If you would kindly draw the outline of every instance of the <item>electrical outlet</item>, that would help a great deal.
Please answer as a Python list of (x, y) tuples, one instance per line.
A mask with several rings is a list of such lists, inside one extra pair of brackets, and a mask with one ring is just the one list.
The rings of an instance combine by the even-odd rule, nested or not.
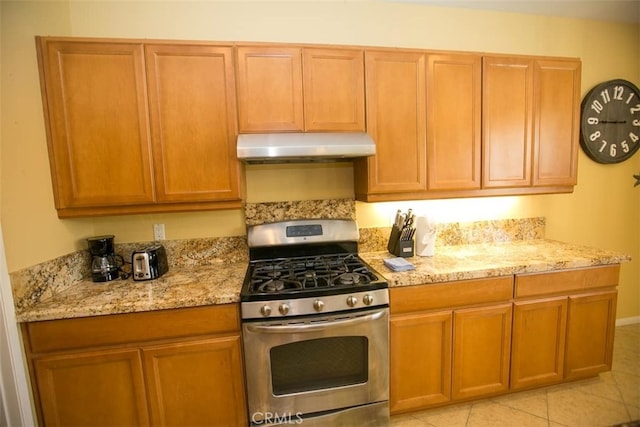
[(153, 227), (154, 236), (154, 240), (158, 241), (161, 240), (165, 240), (165, 225), (163, 224), (154, 224)]

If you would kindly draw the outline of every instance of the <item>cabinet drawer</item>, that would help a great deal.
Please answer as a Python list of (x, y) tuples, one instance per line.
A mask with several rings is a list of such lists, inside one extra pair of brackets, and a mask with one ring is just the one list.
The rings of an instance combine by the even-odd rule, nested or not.
[(428, 284), (415, 286), (399, 287), (390, 289), (390, 309), (392, 314), (396, 314), (417, 311), (465, 306), (511, 300), (513, 293), (513, 276), (502, 276), (491, 278), (448, 282), (440, 284)]
[(31, 352), (35, 353), (84, 348), (89, 347), (127, 344), (148, 341), (180, 338), (239, 331), (239, 319), (237, 303), (223, 305), (123, 314), (25, 323), (24, 328)]
[(551, 272), (517, 275), (515, 281), (515, 297), (519, 298), (577, 292), (597, 288), (616, 286), (618, 283), (620, 265), (618, 264), (605, 266), (593, 267), (571, 270), (567, 270)]

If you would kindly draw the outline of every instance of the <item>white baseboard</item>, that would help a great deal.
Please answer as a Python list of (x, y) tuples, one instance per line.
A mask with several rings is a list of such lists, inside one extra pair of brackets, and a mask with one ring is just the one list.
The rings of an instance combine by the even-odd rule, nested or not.
[(633, 316), (635, 317), (630, 317), (618, 319), (616, 321), (616, 326), (622, 326), (640, 323), (640, 316)]

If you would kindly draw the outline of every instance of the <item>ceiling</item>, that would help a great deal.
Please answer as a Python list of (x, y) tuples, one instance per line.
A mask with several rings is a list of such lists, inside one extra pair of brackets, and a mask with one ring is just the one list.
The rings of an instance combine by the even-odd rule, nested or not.
[(507, 0), (496, 0), (492, 1), (476, 0), (386, 0), (395, 2), (418, 3), (438, 6), (480, 9), (532, 14), (596, 20), (640, 24), (640, 0)]

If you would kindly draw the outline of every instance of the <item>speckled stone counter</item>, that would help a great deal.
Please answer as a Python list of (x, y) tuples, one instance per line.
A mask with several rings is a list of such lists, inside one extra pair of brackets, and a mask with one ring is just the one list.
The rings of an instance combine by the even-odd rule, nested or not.
[[(247, 267), (247, 262), (225, 263), (221, 262), (212, 265), (176, 268), (158, 279), (146, 282), (135, 282), (130, 279), (97, 284), (87, 280), (79, 282), (46, 300), (17, 314), (20, 322), (123, 313), (238, 302), (241, 287)], [(406, 258), (417, 267), (414, 271), (395, 273), (383, 264), (383, 259), (393, 256), (387, 252), (376, 252), (360, 253), (361, 257), (388, 280), (390, 287), (416, 285), (533, 272), (541, 272), (618, 263), (630, 260), (628, 255), (549, 240), (538, 239), (531, 240), (450, 246), (441, 246), (433, 257), (418, 257)]]
[(90, 280), (83, 280), (39, 303), (16, 313), (18, 322), (25, 322), (146, 311), (238, 302), (241, 287), (247, 268), (247, 262), (226, 263), (222, 262), (214, 264), (174, 269), (157, 279), (149, 281), (118, 280), (96, 284)]
[(361, 257), (388, 280), (390, 287), (415, 285), (525, 273), (542, 272), (619, 263), (631, 260), (630, 256), (620, 253), (544, 239), (534, 240), (526, 240), (437, 247), (434, 257), (411, 257), (406, 259), (416, 266), (415, 270), (404, 272), (394, 272), (383, 264), (383, 259), (393, 257), (387, 252), (362, 253)]
[[(87, 251), (79, 251), (11, 274), (17, 321), (23, 322), (136, 312), (239, 302), (241, 289), (248, 264), (248, 249), (245, 236), (164, 241), (170, 266), (169, 273), (156, 280), (137, 282), (130, 279), (96, 284), (89, 279), (89, 256)], [(416, 285), (533, 272), (541, 272), (618, 263), (630, 260), (628, 255), (544, 239), (545, 218), (529, 218), (442, 224), (438, 225), (435, 256), (406, 258), (417, 267), (413, 271), (398, 273), (392, 271), (383, 264), (383, 259), (393, 257), (385, 250), (390, 227), (360, 229), (359, 255), (388, 280), (390, 287)], [(341, 200), (254, 204), (246, 204), (247, 224), (303, 218), (355, 218), (354, 200)], [(128, 258), (132, 251), (146, 243), (126, 243), (117, 245), (116, 251)]]

